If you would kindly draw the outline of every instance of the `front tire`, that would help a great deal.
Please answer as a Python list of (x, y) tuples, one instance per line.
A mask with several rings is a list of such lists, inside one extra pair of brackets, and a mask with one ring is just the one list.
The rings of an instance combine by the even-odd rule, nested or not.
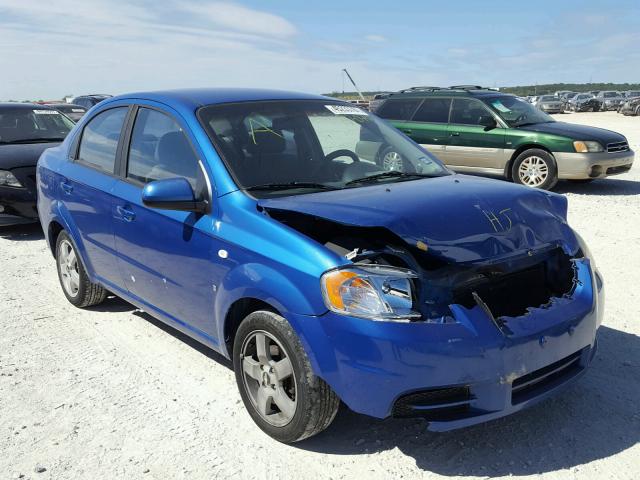
[(512, 179), (516, 183), (534, 188), (549, 190), (555, 186), (558, 180), (556, 163), (554, 158), (549, 152), (539, 149), (530, 149), (523, 152), (516, 157), (512, 167)]
[(63, 229), (58, 236), (56, 243), (56, 261), (59, 280), (64, 294), (70, 303), (79, 308), (84, 308), (98, 304), (104, 301), (109, 292), (99, 285), (95, 284), (90, 281), (74, 243), (70, 236)]
[(313, 374), (309, 360), (296, 334), (288, 322), (278, 314), (268, 311), (256, 311), (245, 318), (240, 325), (235, 337), (233, 349), (233, 361), (237, 384), (245, 407), (256, 424), (266, 433), (280, 442), (291, 443), (303, 440), (319, 433), (328, 427), (337, 413), (339, 405), (339, 398), (323, 380)]

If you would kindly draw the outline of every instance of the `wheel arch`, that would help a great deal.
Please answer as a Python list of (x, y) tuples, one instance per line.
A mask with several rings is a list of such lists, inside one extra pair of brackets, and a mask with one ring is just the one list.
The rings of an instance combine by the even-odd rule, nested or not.
[(242, 321), (249, 315), (254, 312), (264, 310), (273, 312), (281, 316), (283, 315), (272, 305), (261, 299), (250, 297), (243, 297), (233, 302), (228, 309), (225, 316), (223, 324), (223, 335), (221, 345), (225, 350), (223, 353), (231, 359), (233, 351), (233, 346), (238, 328)]
[(513, 153), (509, 160), (505, 166), (504, 174), (507, 179), (511, 181), (513, 180), (512, 174), (512, 170), (513, 164), (518, 156), (524, 152), (533, 149), (537, 149), (545, 151), (551, 155), (553, 162), (557, 165), (554, 154), (549, 148), (545, 146), (540, 144), (530, 143), (525, 143), (527, 144), (520, 145)]

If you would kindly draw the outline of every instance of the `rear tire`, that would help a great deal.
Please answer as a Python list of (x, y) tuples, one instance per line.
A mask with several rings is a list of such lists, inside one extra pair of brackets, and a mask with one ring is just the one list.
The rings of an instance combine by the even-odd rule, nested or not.
[(319, 433), (328, 427), (337, 413), (340, 399), (322, 379), (314, 375), (308, 358), (297, 335), (290, 325), (281, 315), (268, 311), (257, 311), (247, 316), (241, 323), (235, 336), (232, 356), (237, 384), (245, 407), (256, 424), (268, 435), (283, 443), (291, 443), (303, 440)]
[(99, 285), (90, 281), (74, 242), (66, 231), (62, 230), (59, 234), (56, 243), (56, 262), (59, 280), (64, 294), (70, 303), (79, 308), (84, 308), (99, 304), (105, 300), (109, 292)]
[(556, 163), (554, 158), (549, 152), (539, 149), (529, 149), (519, 154), (513, 163), (512, 170), (512, 180), (516, 183), (534, 188), (549, 190), (555, 186), (558, 180)]

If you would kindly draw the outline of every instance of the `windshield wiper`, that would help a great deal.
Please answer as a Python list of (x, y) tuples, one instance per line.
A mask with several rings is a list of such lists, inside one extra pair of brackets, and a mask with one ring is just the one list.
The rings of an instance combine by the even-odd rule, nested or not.
[(419, 178), (432, 178), (433, 175), (417, 173), (409, 173), (392, 170), (360, 178), (355, 179), (345, 183), (345, 187), (346, 186), (363, 183), (373, 183), (379, 180), (389, 178), (395, 178), (412, 179)]
[(272, 183), (253, 185), (242, 189), (246, 191), (263, 190), (281, 190), (301, 188), (308, 189), (331, 190), (335, 190), (339, 188), (319, 183), (307, 182), (289, 182), (287, 183)]

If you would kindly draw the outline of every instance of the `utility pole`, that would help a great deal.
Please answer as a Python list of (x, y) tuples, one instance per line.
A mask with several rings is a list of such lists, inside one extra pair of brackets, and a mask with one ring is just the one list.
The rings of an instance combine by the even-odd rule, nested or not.
[(342, 71), (345, 73), (349, 80), (352, 84), (356, 90), (359, 95), (361, 99), (361, 100), (366, 101), (364, 97), (360, 91), (356, 84), (350, 75), (346, 68), (345, 67)]

